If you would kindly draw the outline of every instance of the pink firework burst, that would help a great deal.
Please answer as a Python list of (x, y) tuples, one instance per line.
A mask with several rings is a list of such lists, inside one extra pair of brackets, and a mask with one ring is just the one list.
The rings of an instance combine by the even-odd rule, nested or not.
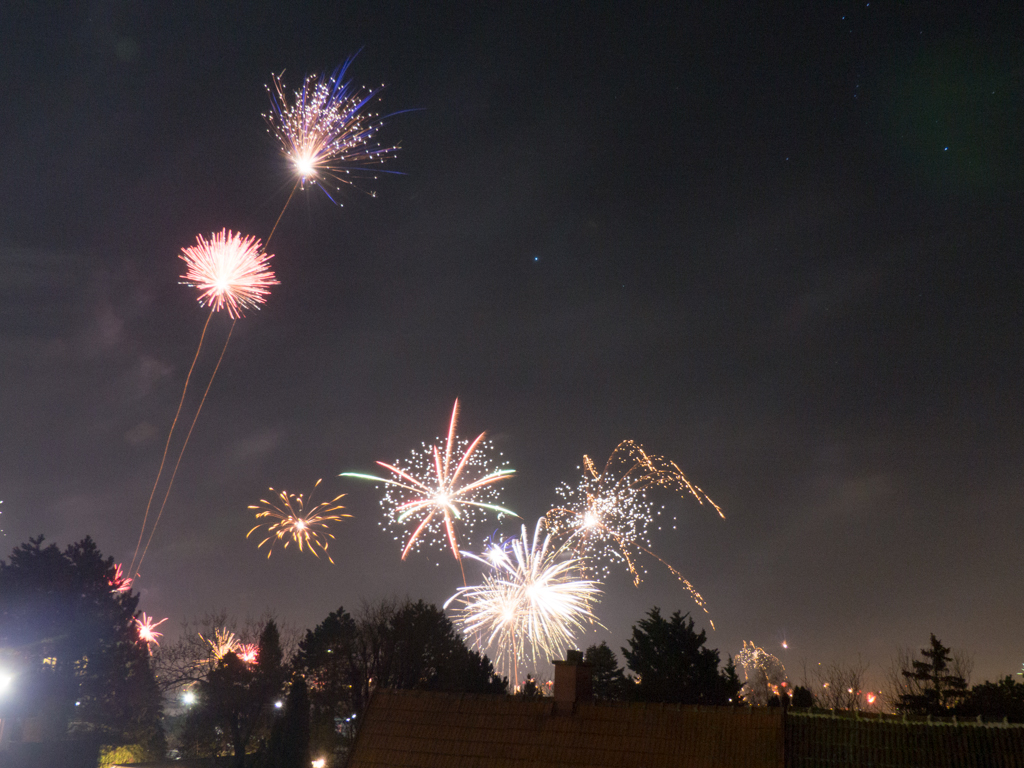
[(108, 580), (112, 592), (117, 593), (121, 593), (128, 592), (132, 586), (133, 579), (124, 575), (122, 567), (122, 564), (117, 564), (113, 575)]
[(200, 235), (196, 239), (196, 245), (183, 248), (180, 256), (187, 264), (186, 274), (182, 276), (183, 284), (200, 289), (199, 303), (203, 306), (210, 305), (215, 312), (225, 307), (232, 318), (239, 318), (247, 307), (255, 309), (266, 300), (270, 286), (279, 284), (269, 266), (270, 255), (263, 252), (261, 240), (223, 229), (218, 233), (213, 233), (209, 240)]
[(239, 659), (245, 663), (251, 665), (257, 663), (259, 652), (259, 648), (257, 644), (253, 643), (239, 643), (235, 652)]
[(164, 636), (155, 629), (168, 620), (167, 618), (154, 622), (153, 618), (142, 612), (140, 616), (135, 619), (140, 638), (148, 644), (154, 644), (159, 645), (158, 638)]

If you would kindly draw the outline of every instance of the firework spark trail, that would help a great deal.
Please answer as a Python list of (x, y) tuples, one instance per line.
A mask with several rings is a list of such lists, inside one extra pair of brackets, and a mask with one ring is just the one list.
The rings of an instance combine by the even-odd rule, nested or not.
[(521, 662), (544, 663), (572, 644), (575, 633), (583, 629), (586, 623), (599, 624), (591, 608), (601, 593), (599, 582), (574, 577), (580, 565), (576, 559), (552, 548), (549, 534), (542, 536), (543, 518), (537, 521), (532, 541), (524, 524), (519, 538), (494, 546), (483, 556), (467, 552), (465, 556), (483, 563), (491, 568), (480, 585), (461, 587), (445, 604), (446, 609), (453, 603), (459, 604), (454, 610), (456, 624), (466, 636), (477, 638), (476, 644), (482, 653), (495, 646), (495, 666), (516, 683)]
[(147, 616), (146, 612), (142, 612), (140, 616), (135, 619), (136, 626), (138, 630), (140, 638), (147, 643), (147, 647), (152, 644), (160, 645), (158, 639), (164, 635), (160, 632), (156, 632), (156, 628), (168, 620), (167, 618), (154, 622), (152, 617)]
[(649, 453), (633, 441), (627, 440), (618, 445), (600, 472), (590, 457), (584, 456), (584, 475), (577, 485), (562, 484), (557, 490), (567, 504), (550, 509), (544, 517), (549, 529), (562, 548), (572, 547), (577, 550), (583, 575), (588, 564), (596, 564), (596, 569), (607, 578), (610, 561), (621, 561), (625, 564), (636, 586), (642, 581), (642, 570), (637, 561), (639, 554), (649, 555), (664, 565), (683, 585), (697, 605), (707, 614), (704, 598), (676, 568), (651, 550), (650, 529), (661, 510), (653, 508), (647, 497), (647, 491), (657, 488), (695, 497), (700, 504), (708, 503), (724, 518), (721, 509), (698, 487), (690, 482), (675, 462)]
[[(227, 348), (235, 323), (245, 309), (257, 309), (265, 302), (270, 286), (279, 284), (269, 266), (270, 254), (266, 254), (260, 241), (256, 238), (223, 229), (208, 240), (199, 235), (194, 246), (184, 247), (179, 257), (187, 263), (186, 273), (182, 276), (183, 284), (199, 288), (199, 304), (210, 308), (166, 441), (158, 471), (145, 511), (139, 538), (129, 571), (132, 578), (137, 578), (168, 500), (181, 460)], [(181, 447), (145, 548), (139, 553), (146, 530), (150, 511), (165, 465), (170, 445), (188, 392), (192, 374), (203, 347), (209, 323), (215, 312), (226, 308), (232, 320), (225, 342), (192, 420), (191, 424)]]
[(352, 477), (384, 484), (387, 490), (381, 502), (386, 511), (386, 519), (382, 524), (405, 528), (409, 521), (416, 521), (416, 526), (403, 546), (402, 560), (425, 541), (446, 542), (462, 569), (462, 560), (458, 540), (458, 525), (471, 531), (478, 517), (489, 512), (517, 517), (513, 512), (495, 503), (498, 497), (495, 484), (511, 476), (515, 471), (503, 467), (494, 469), (486, 455), (487, 444), (484, 432), (471, 442), (460, 440), (456, 434), (459, 405), (457, 399), (452, 414), (447, 437), (442, 447), (424, 444), (422, 451), (413, 451), (410, 463), (406, 466), (376, 462), (393, 474), (389, 478), (351, 472), (342, 473), (341, 477)]
[(332, 202), (338, 204), (327, 185), (332, 182), (354, 186), (359, 178), (377, 178), (376, 174), (382, 172), (379, 166), (396, 154), (398, 146), (383, 147), (378, 143), (377, 136), (386, 119), (367, 109), (383, 88), (354, 87), (345, 77), (354, 55), (331, 75), (307, 75), (301, 86), (290, 94), (283, 81), (283, 73), (272, 76), (272, 83), (266, 87), (272, 109), (263, 115), (268, 125), (268, 131), (278, 142), (285, 157), (297, 175), (297, 179), (271, 233), (275, 230), (297, 189), (308, 184), (319, 187)]
[[(277, 495), (279, 503), (261, 499), (257, 505), (250, 505), (248, 509), (257, 510), (256, 519), (268, 518), (277, 522), (270, 522), (266, 530), (268, 535), (259, 543), (258, 548), (269, 542), (268, 559), (272, 553), (274, 544), (282, 540), (284, 549), (294, 541), (301, 552), (305, 546), (317, 557), (319, 548), (330, 562), (334, 563), (328, 552), (329, 539), (335, 539), (327, 530), (329, 522), (339, 521), (352, 515), (335, 513), (344, 507), (339, 502), (344, 494), (339, 495), (332, 500), (318, 504), (306, 510), (304, 497), (281, 490)], [(247, 533), (246, 538), (266, 523), (260, 522)], [(309, 496), (309, 503), (313, 502), (311, 496), (322, 480), (318, 480)]]

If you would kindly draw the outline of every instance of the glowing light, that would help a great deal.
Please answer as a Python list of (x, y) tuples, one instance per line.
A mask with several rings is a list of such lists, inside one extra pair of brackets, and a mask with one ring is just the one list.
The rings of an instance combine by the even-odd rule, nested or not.
[(662, 563), (684, 586), (698, 605), (707, 612), (703, 598), (678, 570), (651, 550), (651, 527), (662, 510), (655, 510), (646, 495), (655, 487), (695, 498), (701, 504), (708, 503), (724, 518), (721, 509), (700, 488), (689, 481), (675, 462), (647, 452), (631, 439), (618, 444), (600, 472), (589, 456), (584, 456), (583, 478), (575, 485), (564, 483), (555, 491), (564, 499), (564, 505), (549, 510), (545, 517), (550, 530), (563, 547), (574, 547), (583, 565), (596, 568), (604, 577), (608, 576), (611, 563), (624, 562), (636, 586), (642, 581), (642, 570), (638, 563), (638, 555), (647, 554)]
[(156, 631), (156, 628), (169, 619), (166, 618), (156, 622), (143, 611), (140, 616), (135, 619), (140, 638), (145, 641), (147, 645), (154, 644), (159, 645), (158, 638), (163, 636), (162, 633)]
[(575, 632), (583, 629), (585, 623), (598, 623), (592, 608), (601, 592), (599, 582), (574, 577), (580, 565), (575, 558), (551, 549), (549, 535), (541, 536), (543, 518), (537, 522), (531, 542), (525, 524), (518, 539), (513, 539), (500, 548), (493, 547), (487, 557), (466, 553), (470, 557), (491, 567), (480, 585), (461, 587), (445, 604), (445, 608), (454, 603), (455, 622), (466, 636), (472, 638), (483, 653), (494, 649), (495, 666), (511, 680), (520, 680), (519, 667), (523, 662), (544, 663), (572, 645)]
[(874, 705), (876, 701), (877, 697), (874, 692), (867, 692), (866, 697), (866, 701), (869, 706)]
[(416, 524), (403, 547), (402, 560), (425, 541), (444, 544), (445, 538), (455, 558), (462, 564), (457, 532), (460, 525), (470, 532), (478, 518), (488, 512), (497, 513), (499, 519), (505, 515), (517, 516), (512, 511), (498, 505), (495, 484), (511, 476), (515, 471), (503, 467), (495, 468), (487, 456), (489, 446), (483, 432), (471, 442), (460, 439), (455, 435), (459, 406), (457, 399), (451, 417), (447, 438), (441, 446), (424, 444), (421, 451), (413, 451), (411, 461), (406, 465), (376, 462), (393, 474), (392, 479), (351, 472), (342, 475), (381, 483), (388, 487), (381, 502), (387, 515), (381, 525), (405, 528), (411, 522)]
[[(306, 546), (318, 559), (321, 551), (333, 565), (333, 560), (328, 552), (329, 540), (335, 538), (328, 530), (328, 524), (352, 516), (348, 514), (337, 514), (338, 510), (345, 508), (339, 503), (344, 494), (306, 509), (303, 495), (279, 491), (276, 503), (263, 499), (257, 505), (250, 505), (249, 509), (258, 510), (255, 515), (257, 520), (266, 519), (266, 523), (260, 522), (247, 533), (246, 538), (265, 524), (267, 536), (259, 543), (258, 548), (268, 543), (268, 560), (272, 553), (274, 544), (282, 540), (284, 549), (294, 542), (302, 552)], [(322, 480), (318, 480), (308, 498), (311, 504), (313, 494)]]
[(197, 700), (197, 694), (192, 690), (186, 690), (182, 695), (182, 703), (187, 706), (194, 704)]
[(331, 76), (313, 74), (306, 77), (301, 87), (290, 94), (283, 81), (283, 75), (272, 75), (272, 83), (267, 88), (272, 110), (264, 114), (269, 132), (278, 142), (284, 155), (293, 167), (303, 188), (307, 183), (318, 186), (333, 202), (337, 203), (331, 192), (339, 189), (338, 183), (356, 186), (355, 182), (362, 177), (376, 179), (382, 164), (397, 152), (399, 146), (381, 147), (376, 137), (385, 120), (368, 108), (382, 90), (353, 86), (345, 77), (351, 58)]
[(231, 318), (239, 318), (244, 308), (256, 308), (266, 300), (271, 285), (279, 285), (268, 265), (272, 256), (262, 252), (262, 245), (260, 239), (223, 229), (206, 240), (200, 234), (196, 239), (196, 245), (183, 248), (180, 256), (187, 264), (186, 274), (182, 276), (183, 284), (198, 288), (200, 292), (199, 303), (216, 311), (226, 308)]

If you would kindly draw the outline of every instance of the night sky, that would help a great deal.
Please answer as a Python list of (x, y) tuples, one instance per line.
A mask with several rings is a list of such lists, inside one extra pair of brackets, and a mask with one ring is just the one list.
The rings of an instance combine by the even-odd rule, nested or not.
[[(726, 656), (751, 640), (780, 656), (797, 682), (804, 663), (864, 660), (876, 685), (897, 646), (924, 647), (930, 633), (975, 655), (974, 683), (1018, 672), (1024, 659), (1024, 470), (1024, 266), (1024, 32), (1015, 3), (706, 3), (288, 2), (14, 2), (0, 7), (0, 480), (2, 555), (36, 534), (63, 546), (90, 534), (116, 561), (130, 562), (169, 425), (207, 313), (181, 284), (180, 249), (224, 226), (266, 239), (295, 179), (262, 121), (271, 72), (294, 84), (361, 51), (350, 70), (358, 84), (385, 85), (380, 111), (395, 112), (381, 139), (403, 145), (388, 175), (333, 204), (315, 189), (296, 194), (270, 244), (280, 287), (236, 326), (142, 571), (140, 609), (170, 622), (223, 609), (241, 619), (269, 610), (297, 629), (313, 626), (333, 610), (393, 595), (442, 604), (462, 582), (456, 562), (440, 549), (399, 560), (401, 545), (380, 527), (379, 490), (337, 474), (400, 459), (443, 433), (456, 396), (465, 438), (485, 430), (516, 473), (501, 496), (530, 525), (557, 501), (556, 485), (577, 480), (584, 453), (601, 461), (626, 437), (675, 461), (724, 509), (726, 520), (690, 499), (655, 496), (678, 527), (655, 533), (652, 546), (704, 594), (717, 629), (708, 640)], [(321, 477), (324, 496), (342, 493), (353, 518), (334, 525), (333, 564), (287, 549), (268, 558), (245, 533), (268, 486), (304, 493)], [(696, 610), (668, 571), (650, 560), (647, 579), (638, 590), (617, 570), (597, 611), (605, 627), (578, 640), (620, 646), (648, 608)], [(208, 334), (218, 349), (231, 322), (218, 314)], [(198, 363), (208, 378), (215, 353)]]

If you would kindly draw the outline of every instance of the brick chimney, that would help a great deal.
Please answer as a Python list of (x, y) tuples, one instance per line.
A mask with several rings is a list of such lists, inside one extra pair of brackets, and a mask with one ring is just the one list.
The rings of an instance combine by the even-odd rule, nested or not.
[(582, 650), (567, 650), (565, 660), (551, 660), (555, 667), (554, 684), (554, 714), (573, 714), (577, 702), (592, 700), (592, 675), (593, 665), (584, 663)]

